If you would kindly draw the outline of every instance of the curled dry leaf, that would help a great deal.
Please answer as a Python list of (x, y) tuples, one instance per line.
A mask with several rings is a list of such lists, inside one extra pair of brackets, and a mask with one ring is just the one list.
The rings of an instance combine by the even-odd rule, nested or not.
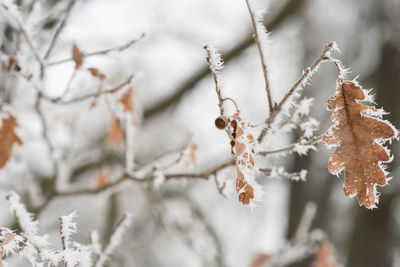
[(82, 66), (83, 62), (83, 54), (82, 52), (74, 42), (72, 49), (72, 56), (73, 60), (75, 63), (75, 69), (79, 69)]
[(255, 191), (253, 185), (249, 182), (251, 177), (248, 177), (248, 171), (253, 169), (254, 165), (254, 160), (252, 155), (250, 146), (254, 144), (254, 138), (250, 134), (245, 136), (244, 132), (245, 123), (239, 118), (239, 113), (233, 114), (233, 118), (230, 124), (232, 128), (231, 140), (232, 154), (236, 159), (237, 178), (236, 181), (236, 189), (239, 195), (239, 200), (242, 204), (247, 205), (254, 199), (255, 195)]
[(127, 90), (121, 97), (119, 100), (123, 107), (123, 112), (130, 113), (132, 116), (133, 123), (136, 124), (140, 121), (139, 120), (138, 110), (135, 108), (133, 100), (133, 88), (132, 86), (127, 89)]
[(109, 144), (114, 146), (119, 144), (123, 143), (124, 139), (124, 134), (120, 123), (117, 118), (113, 116), (111, 119), (110, 130), (109, 134), (107, 139)]
[(2, 119), (2, 123), (0, 131), (0, 169), (3, 168), (12, 155), (13, 149), (14, 144), (17, 144), (22, 145), (22, 141), (18, 136), (15, 131), (16, 127), (18, 126), (17, 121), (15, 117), (9, 113), (8, 112), (6, 117)]
[(16, 58), (12, 56), (11, 56), (3, 65), (5, 72), (13, 72), (11, 71), (19, 72), (21, 69)]
[(195, 165), (197, 160), (198, 145), (192, 138), (189, 143), (187, 148), (188, 150), (188, 156), (186, 161), (185, 162), (185, 166), (187, 167)]
[(132, 99), (132, 94), (133, 88), (131, 87), (130, 86), (124, 94), (123, 94), (119, 100), (119, 101), (123, 106), (123, 111), (126, 112), (134, 113), (134, 109)]
[(250, 267), (265, 267), (268, 262), (268, 259), (271, 257), (268, 255), (263, 253), (259, 253), (254, 256), (252, 261), (250, 265)]
[(93, 100), (91, 104), (90, 108), (94, 108), (97, 104), (97, 103), (99, 96), (103, 89), (104, 83), (105, 78), (106, 80), (106, 75), (102, 73), (99, 69), (95, 68), (88, 68), (88, 69), (92, 76), (99, 79), (100, 80), (100, 84), (98, 90), (98, 94)]
[(109, 183), (109, 175), (107, 170), (101, 169), (97, 172), (96, 177), (96, 188), (99, 189), (105, 186)]
[(327, 242), (322, 242), (318, 247), (315, 255), (315, 259), (312, 265), (312, 267), (339, 267), (341, 266), (337, 263), (335, 250), (332, 245), (331, 245)]
[(382, 145), (385, 141), (390, 140), (397, 136), (397, 131), (389, 122), (381, 120), (382, 112), (358, 102), (366, 99), (366, 94), (359, 85), (351, 81), (343, 81), (339, 79), (337, 82), (336, 94), (327, 101), (327, 109), (333, 111), (331, 118), (334, 124), (323, 136), (323, 143), (329, 146), (336, 147), (330, 159), (328, 168), (331, 173), (336, 175), (345, 170), (345, 180), (343, 188), (346, 196), (353, 196), (357, 195), (359, 204), (372, 209), (378, 201), (376, 190), (376, 185), (384, 186), (387, 182), (386, 174), (382, 163), (390, 161), (391, 159), (387, 150)]
[(92, 76), (93, 76), (101, 80), (102, 81), (106, 79), (106, 75), (99, 70), (100, 69), (94, 68), (88, 68), (88, 69)]

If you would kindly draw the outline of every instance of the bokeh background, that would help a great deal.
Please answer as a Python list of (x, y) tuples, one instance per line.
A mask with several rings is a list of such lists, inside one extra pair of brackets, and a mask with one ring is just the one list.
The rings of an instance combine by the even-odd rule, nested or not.
[[(97, 195), (59, 198), (51, 202), (39, 216), (41, 231), (50, 234), (54, 243), (58, 242), (58, 216), (78, 210), (78, 233), (76, 239), (85, 243), (91, 229), (99, 229), (103, 240), (107, 240), (114, 226), (124, 212), (133, 211), (135, 221), (108, 266), (248, 266), (256, 253), (274, 253), (293, 235), (306, 204), (312, 200), (318, 207), (313, 227), (323, 229), (336, 247), (339, 261), (346, 267), (380, 267), (393, 266), (400, 247), (400, 170), (398, 160), (399, 145), (396, 141), (391, 146), (394, 161), (388, 165), (392, 178), (387, 187), (380, 188), (380, 202), (377, 209), (369, 210), (358, 206), (356, 199), (346, 199), (342, 192), (343, 176), (337, 177), (328, 174), (327, 163), (331, 152), (321, 145), (307, 156), (288, 155), (260, 160), (264, 166), (283, 166), (289, 171), (309, 170), (306, 182), (293, 182), (277, 178), (260, 176), (258, 180), (263, 186), (263, 202), (253, 211), (239, 203), (234, 188), (235, 168), (224, 170), (217, 178), (227, 184), (222, 197), (212, 180), (169, 181), (160, 185), (129, 183), (115, 190)], [(226, 64), (222, 74), (224, 94), (235, 99), (245, 119), (256, 124), (264, 122), (268, 109), (259, 57), (251, 36), (251, 22), (244, 0), (78, 0), (50, 58), (55, 60), (68, 57), (74, 42), (84, 51), (93, 51), (121, 45), (146, 33), (145, 38), (125, 51), (85, 59), (85, 66), (100, 68), (107, 76), (107, 84), (116, 84), (130, 74), (135, 72), (135, 103), (142, 112), (142, 120), (134, 135), (136, 166), (141, 166), (170, 151), (179, 150), (192, 137), (199, 146), (196, 163), (190, 171), (202, 171), (230, 158), (230, 146), (226, 134), (214, 128), (214, 120), (219, 114), (214, 86), (208, 70), (202, 45), (209, 44), (219, 49)], [(385, 117), (400, 129), (400, 0), (293, 0), (269, 1), (259, 0), (260, 5), (268, 9), (264, 17), (271, 40), (268, 57), (273, 100), (278, 101), (298, 78), (304, 68), (310, 65), (329, 41), (336, 41), (341, 52), (332, 54), (352, 70), (347, 79), (357, 78), (364, 88), (373, 88), (377, 103), (390, 113)], [(63, 182), (79, 187), (94, 186), (96, 173), (101, 168), (108, 168), (111, 177), (121, 167), (123, 151), (108, 146), (106, 141), (111, 117), (107, 101), (100, 101), (95, 109), (90, 109), (87, 102), (66, 106), (44, 105), (51, 140), (64, 159)], [(25, 144), (15, 150), (14, 157), (0, 173), (0, 226), (10, 226), (15, 222), (3, 198), (9, 190), (17, 190), (31, 209), (40, 204), (52, 172), (51, 156), (41, 134), (40, 123), (34, 112), (33, 91), (26, 82), (2, 72), (0, 76), (0, 95), (2, 103), (10, 106), (19, 120), (19, 132)], [(45, 49), (68, 1), (42, 0), (33, 1), (17, 0), (25, 19), (25, 24), (39, 51)], [(333, 64), (324, 64), (303, 91), (304, 96), (315, 98), (310, 114), (321, 122), (318, 133), (322, 133), (332, 124), (324, 103), (334, 91), (337, 72)], [(45, 93), (55, 97), (62, 93), (74, 67), (73, 62), (50, 67), (45, 78)], [(15, 52), (16, 34), (5, 16), (0, 14), (0, 39), (2, 60)], [(82, 73), (74, 80), (70, 94), (74, 95), (95, 90), (97, 81)], [(23, 43), (18, 54), (23, 69), (36, 74), (39, 68)], [(286, 144), (292, 143), (298, 137), (294, 133), (271, 142)], [(292, 266), (309, 266), (311, 260), (307, 259)], [(27, 266), (22, 260), (15, 259), (14, 266)]]

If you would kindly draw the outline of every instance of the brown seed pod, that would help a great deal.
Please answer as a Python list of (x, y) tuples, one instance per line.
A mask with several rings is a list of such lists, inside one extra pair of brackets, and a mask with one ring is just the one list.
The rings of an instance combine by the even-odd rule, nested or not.
[(226, 116), (222, 115), (218, 117), (215, 120), (215, 125), (218, 129), (223, 130), (227, 127), (228, 123), (228, 120)]

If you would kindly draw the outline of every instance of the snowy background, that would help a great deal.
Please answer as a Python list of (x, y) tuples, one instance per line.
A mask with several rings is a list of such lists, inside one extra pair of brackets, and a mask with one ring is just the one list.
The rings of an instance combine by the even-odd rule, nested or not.
[[(283, 166), (289, 171), (309, 170), (306, 182), (293, 182), (278, 178), (260, 177), (258, 181), (263, 187), (263, 202), (253, 211), (239, 202), (234, 188), (235, 168), (228, 168), (218, 175), (219, 181), (227, 183), (221, 196), (212, 180), (192, 180), (168, 181), (159, 185), (135, 183), (125, 183), (116, 190), (89, 196), (61, 197), (51, 201), (39, 217), (41, 232), (50, 234), (54, 246), (60, 246), (58, 217), (76, 211), (78, 227), (77, 241), (84, 243), (88, 240), (90, 230), (99, 229), (102, 240), (106, 240), (117, 221), (126, 212), (134, 213), (133, 224), (125, 234), (122, 245), (113, 253), (111, 266), (248, 266), (256, 253), (275, 253), (294, 232), (307, 202), (312, 201), (317, 204), (317, 215), (313, 226), (326, 232), (338, 252), (338, 259), (346, 266), (392, 266), (393, 258), (400, 245), (399, 165), (397, 159), (398, 143), (391, 146), (395, 158), (390, 167), (393, 179), (388, 187), (382, 188), (379, 209), (371, 211), (359, 207), (356, 200), (344, 198), (342, 188), (343, 178), (328, 174), (327, 165), (330, 152), (321, 144), (307, 156), (290, 155), (259, 159), (263, 166)], [(244, 0), (81, 0), (73, 7), (68, 23), (56, 43), (50, 62), (70, 57), (73, 42), (85, 53), (122, 45), (145, 32), (145, 37), (127, 50), (84, 59), (84, 66), (97, 68), (107, 75), (104, 87), (111, 88), (133, 73), (134, 99), (143, 116), (134, 138), (135, 164), (141, 166), (170, 151), (180, 150), (191, 137), (198, 145), (196, 164), (187, 171), (202, 171), (230, 158), (230, 147), (226, 132), (215, 129), (214, 120), (219, 114), (214, 86), (210, 73), (196, 81), (181, 97), (172, 98), (172, 105), (161, 104), (207, 67), (203, 45), (208, 44), (220, 49), (222, 56), (251, 35), (251, 20)], [(261, 1), (257, 3), (268, 10), (264, 17), (267, 27), (272, 21), (271, 42), (267, 55), (273, 99), (278, 101), (330, 41), (336, 41), (342, 53), (334, 53), (352, 71), (346, 78), (351, 80), (356, 77), (365, 88), (374, 88), (377, 103), (392, 114), (386, 116), (396, 127), (400, 128), (400, 77), (400, 0), (335, 0)], [(90, 109), (90, 101), (63, 106), (43, 103), (49, 134), (57, 157), (62, 159), (59, 186), (94, 187), (97, 172), (101, 167), (109, 169), (110, 177), (116, 177), (121, 164), (121, 149), (110, 148), (106, 143), (114, 95), (99, 99), (97, 108)], [(15, 149), (14, 156), (0, 172), (0, 226), (10, 226), (15, 222), (4, 198), (11, 189), (18, 192), (31, 208), (42, 204), (46, 183), (52, 176), (51, 154), (43, 139), (40, 121), (34, 110), (34, 91), (28, 82), (0, 73), (1, 99), (19, 121), (18, 133), (25, 144)], [(221, 74), (224, 94), (236, 100), (244, 119), (259, 124), (265, 120), (268, 108), (259, 56), (254, 44), (232, 55)], [(310, 114), (321, 122), (318, 133), (323, 133), (331, 124), (324, 102), (334, 93), (336, 70), (332, 64), (324, 64), (302, 93), (315, 99)], [(30, 15), (24, 16), (24, 26), (29, 32), (37, 48), (42, 54), (55, 30), (51, 27), (39, 27), (41, 20), (49, 15), (49, 10), (63, 10), (68, 1), (37, 0)], [(51, 97), (61, 96), (74, 69), (74, 62), (48, 67), (44, 81), (44, 92)], [(99, 82), (82, 70), (72, 82), (68, 97), (95, 91)], [(11, 53), (15, 41), (7, 35), (8, 17), (0, 12), (0, 39), (2, 60)], [(22, 44), (18, 57), (23, 70), (36, 75), (39, 71), (26, 44)], [(268, 142), (274, 148), (292, 143), (296, 136), (289, 134)], [(10, 266), (28, 266), (26, 262), (16, 257)], [(24, 15), (31, 1), (18, 1)], [(307, 261), (292, 266), (309, 266)], [(157, 112), (151, 112), (155, 107), (163, 107)]]

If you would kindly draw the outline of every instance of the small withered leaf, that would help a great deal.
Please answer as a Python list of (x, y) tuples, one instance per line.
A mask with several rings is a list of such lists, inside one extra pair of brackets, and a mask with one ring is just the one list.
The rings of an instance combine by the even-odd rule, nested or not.
[(113, 116), (111, 119), (110, 128), (109, 134), (107, 139), (109, 144), (112, 145), (118, 145), (124, 142), (124, 134), (120, 123), (117, 118)]
[(122, 105), (123, 109), (123, 112), (128, 113), (131, 115), (133, 124), (137, 125), (139, 123), (140, 119), (140, 110), (137, 108), (136, 107), (134, 101), (134, 89), (131, 85), (126, 91), (119, 99), (119, 101)]
[(185, 165), (187, 167), (193, 166), (196, 164), (197, 160), (197, 155), (199, 147), (197, 143), (196, 143), (194, 139), (191, 139), (187, 147), (188, 151), (187, 160), (186, 158)]
[(335, 250), (333, 246), (329, 244), (327, 241), (323, 242), (318, 246), (314, 261), (312, 264), (312, 267), (337, 267), (341, 266), (337, 263)]
[(250, 267), (265, 267), (270, 257), (268, 254), (260, 253), (254, 256), (252, 261), (250, 265)]
[(132, 94), (133, 88), (131, 87), (129, 87), (126, 91), (121, 97), (119, 100), (123, 107), (123, 111), (126, 112), (134, 113), (134, 108), (132, 100)]
[(19, 65), (18, 64), (18, 60), (14, 57), (12, 56), (3, 64), (5, 72), (13, 72), (11, 71), (19, 72), (21, 69)]
[(72, 56), (73, 60), (75, 63), (75, 69), (79, 69), (82, 66), (83, 62), (83, 54), (81, 50), (80, 50), (76, 44), (77, 43), (74, 43), (72, 49)]
[(0, 169), (4, 167), (12, 155), (13, 149), (14, 144), (22, 145), (22, 141), (18, 136), (15, 131), (16, 127), (18, 126), (17, 121), (15, 117), (9, 113), (8, 112), (8, 116), (2, 119), (2, 123), (0, 131)]
[(106, 79), (106, 75), (102, 73), (99, 69), (95, 68), (88, 68), (89, 72), (90, 70), (91, 75), (101, 80), (102, 81)]
[(376, 185), (383, 186), (387, 183), (386, 174), (382, 164), (391, 160), (388, 151), (382, 146), (383, 142), (394, 138), (397, 134), (396, 129), (387, 122), (380, 119), (379, 115), (370, 115), (377, 110), (357, 102), (365, 99), (365, 95), (360, 86), (351, 81), (347, 81), (337, 80), (336, 94), (329, 99), (327, 103), (328, 109), (333, 111), (331, 118), (334, 124), (323, 136), (323, 144), (336, 147), (329, 161), (328, 168), (331, 173), (336, 175), (345, 169), (345, 180), (343, 188), (346, 196), (352, 196), (357, 195), (359, 204), (372, 209), (378, 201), (376, 193)]
[(237, 172), (236, 187), (238, 194), (239, 192), (239, 196), (238, 198), (241, 203), (245, 205), (251, 204), (250, 203), (250, 202), (254, 197), (254, 190), (252, 186), (247, 182), (244, 175), (241, 171), (238, 165), (237, 167)]
[(103, 187), (108, 185), (109, 181), (109, 176), (108, 171), (102, 168), (98, 172), (97, 170), (96, 179), (96, 189), (98, 189), (103, 188)]
[(7, 245), (8, 244), (14, 239), (15, 235), (15, 234), (8, 232), (7, 232), (4, 237), (3, 244), (3, 245)]

